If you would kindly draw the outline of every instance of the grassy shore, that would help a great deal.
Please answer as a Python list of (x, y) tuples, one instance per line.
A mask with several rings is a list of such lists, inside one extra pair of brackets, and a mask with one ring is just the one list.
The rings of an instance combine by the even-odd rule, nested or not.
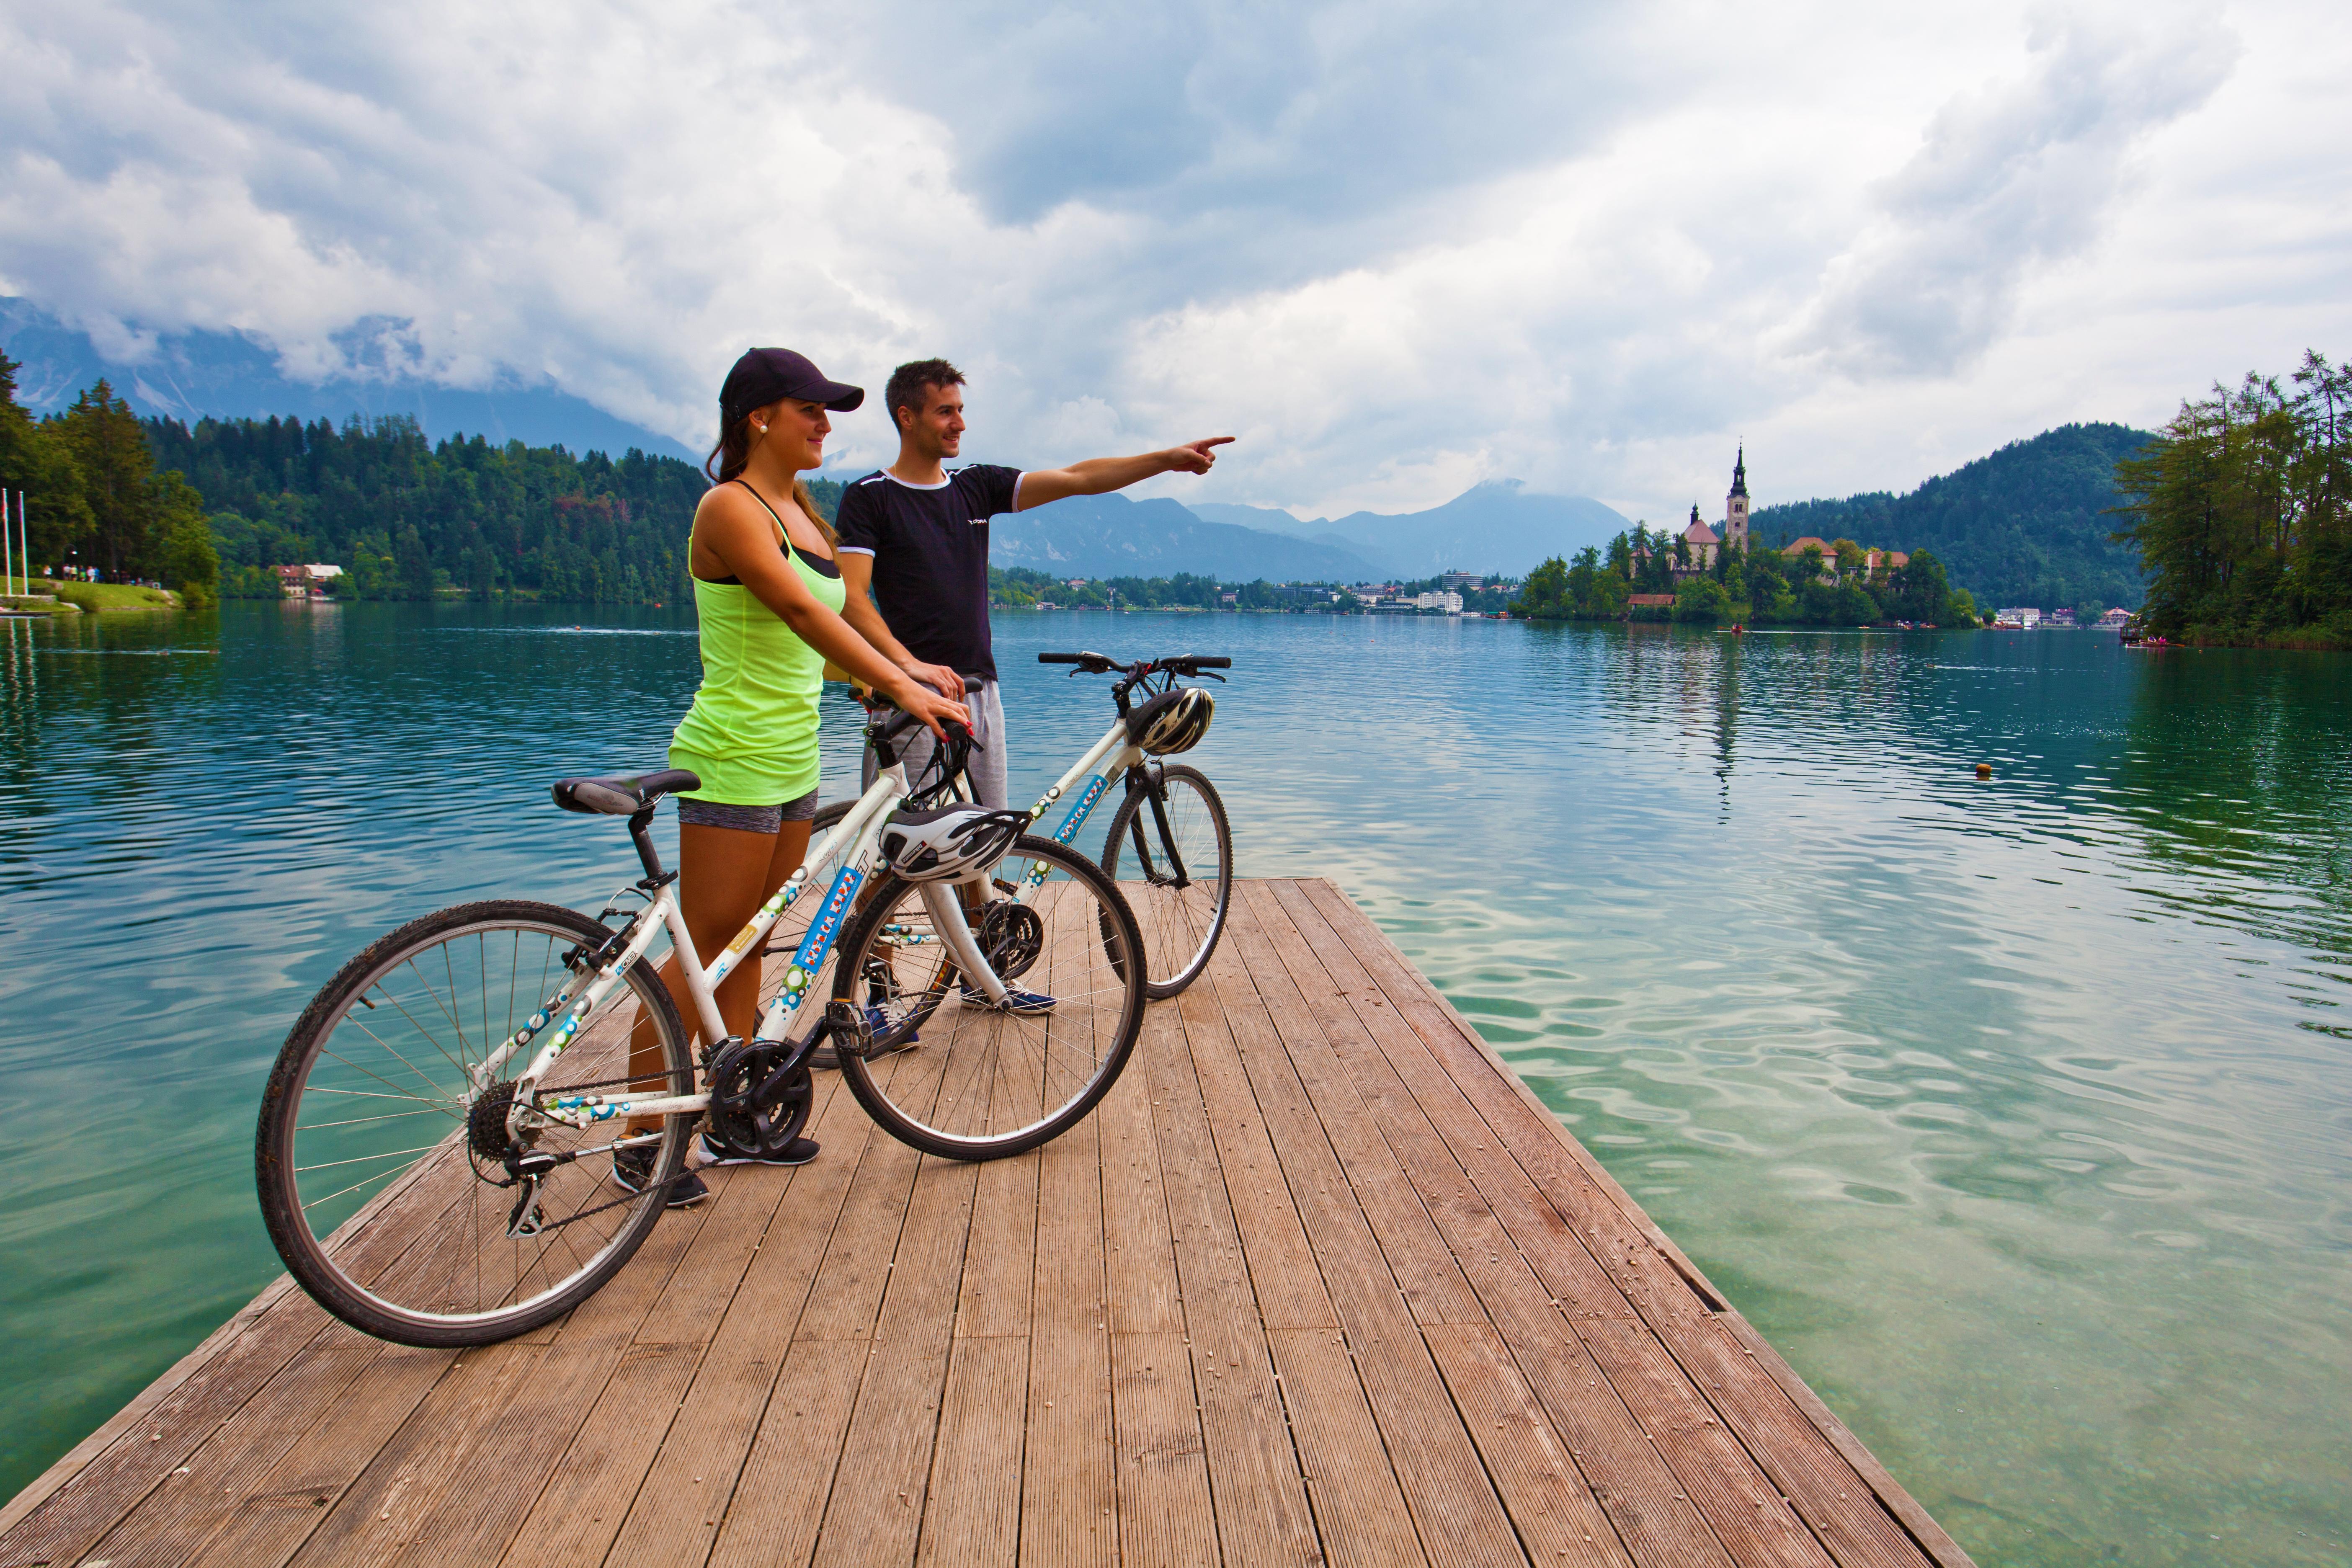
[(167, 590), (128, 584), (32, 579), (27, 591), (34, 595), (55, 595), (58, 603), (53, 606), (44, 606), (18, 600), (18, 608), (49, 608), (57, 613), (101, 612), (168, 609), (180, 607), (179, 596)]

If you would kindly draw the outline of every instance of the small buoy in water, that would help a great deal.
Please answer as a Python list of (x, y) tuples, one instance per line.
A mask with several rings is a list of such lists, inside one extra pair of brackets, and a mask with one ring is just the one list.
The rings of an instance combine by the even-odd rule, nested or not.
[(1979, 779), (1990, 779), (1993, 771), (1989, 763), (1980, 763), (1976, 765), (1976, 776)]

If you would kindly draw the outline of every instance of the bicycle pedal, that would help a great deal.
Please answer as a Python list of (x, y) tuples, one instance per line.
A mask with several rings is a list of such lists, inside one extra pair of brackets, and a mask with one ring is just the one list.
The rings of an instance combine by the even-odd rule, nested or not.
[(825, 1016), (829, 1043), (837, 1053), (864, 1058), (870, 1055), (875, 1047), (875, 1034), (865, 1009), (851, 1001), (837, 999), (828, 1004)]

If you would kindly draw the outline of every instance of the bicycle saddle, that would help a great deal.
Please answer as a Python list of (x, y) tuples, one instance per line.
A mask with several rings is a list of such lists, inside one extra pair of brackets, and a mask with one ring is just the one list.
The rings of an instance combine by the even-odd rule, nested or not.
[(688, 770), (669, 769), (635, 776), (605, 776), (559, 780), (551, 786), (551, 796), (559, 807), (579, 813), (632, 816), (651, 809), (664, 795), (701, 787), (698, 775)]

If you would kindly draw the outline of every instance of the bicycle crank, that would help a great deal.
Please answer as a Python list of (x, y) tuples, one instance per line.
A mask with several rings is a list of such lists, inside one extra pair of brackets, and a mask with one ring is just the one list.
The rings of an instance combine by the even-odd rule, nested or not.
[(813, 1108), (813, 1080), (805, 1063), (793, 1064), (792, 1047), (784, 1043), (735, 1040), (724, 1046), (711, 1058), (707, 1068), (710, 1100), (706, 1121), (714, 1142), (734, 1152), (764, 1158), (780, 1152), (803, 1130)]
[(1009, 982), (1026, 973), (1038, 959), (1045, 939), (1042, 918), (1028, 905), (1003, 899), (989, 902), (983, 910), (976, 935), (988, 963), (1001, 980)]

